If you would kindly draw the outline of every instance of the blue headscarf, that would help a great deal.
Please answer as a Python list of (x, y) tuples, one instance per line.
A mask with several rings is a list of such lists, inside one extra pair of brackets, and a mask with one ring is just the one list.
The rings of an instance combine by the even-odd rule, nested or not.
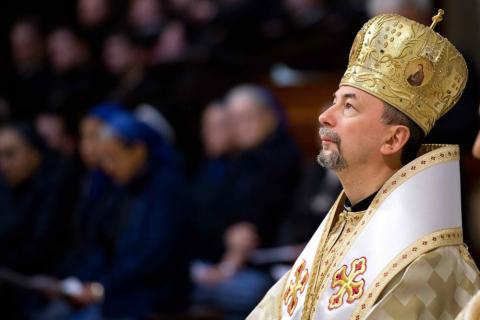
[(87, 117), (92, 117), (101, 120), (102, 122), (106, 122), (112, 115), (118, 112), (126, 112), (125, 108), (121, 105), (117, 103), (113, 102), (105, 102), (96, 105), (91, 109), (87, 115)]
[[(110, 178), (99, 167), (90, 172), (88, 183), (86, 186), (85, 197), (80, 207), (80, 211), (87, 213), (91, 211), (99, 200), (108, 189), (111, 183)], [(94, 118), (104, 123), (111, 117), (120, 112), (126, 112), (123, 106), (113, 102), (105, 102), (96, 105), (91, 109), (86, 116), (86, 118)]]
[(138, 120), (129, 112), (121, 110), (110, 111), (105, 119), (105, 126), (113, 135), (127, 145), (131, 145), (137, 143), (142, 143), (146, 145), (149, 152), (150, 157), (163, 162), (171, 161), (173, 157), (173, 151), (158, 133), (148, 125)]

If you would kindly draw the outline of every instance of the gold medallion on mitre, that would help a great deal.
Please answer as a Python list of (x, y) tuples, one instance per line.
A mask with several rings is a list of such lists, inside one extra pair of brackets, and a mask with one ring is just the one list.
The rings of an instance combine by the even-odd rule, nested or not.
[(428, 27), (399, 15), (387, 14), (377, 16), (368, 21), (357, 34), (350, 52), (348, 68), (340, 82), (340, 86), (345, 85), (356, 87), (367, 92), (392, 105), (412, 119), (427, 134), (431, 129), (436, 121), (452, 107), (459, 99), (465, 87), (468, 75), (465, 60), (455, 47), (446, 39), (433, 30), (436, 23), (442, 20), (443, 10), (439, 10), (439, 14), (434, 17), (432, 25)]

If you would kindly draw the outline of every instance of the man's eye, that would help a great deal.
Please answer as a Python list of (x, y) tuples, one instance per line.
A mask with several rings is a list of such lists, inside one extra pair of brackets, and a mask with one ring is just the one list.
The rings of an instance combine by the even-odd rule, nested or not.
[(346, 106), (343, 108), (348, 109), (349, 109), (353, 108), (354, 110), (354, 108), (353, 105), (352, 105), (348, 103), (344, 105)]

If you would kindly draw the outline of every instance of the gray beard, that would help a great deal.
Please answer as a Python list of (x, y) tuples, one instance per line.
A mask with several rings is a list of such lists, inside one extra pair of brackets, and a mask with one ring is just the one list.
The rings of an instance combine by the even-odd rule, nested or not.
[(338, 134), (329, 129), (325, 127), (321, 127), (319, 130), (319, 137), (324, 136), (328, 137), (331, 141), (337, 145), (338, 151), (333, 151), (327, 154), (323, 150), (322, 146), (319, 154), (317, 157), (317, 161), (320, 165), (324, 167), (335, 171), (339, 171), (347, 168), (347, 163), (341, 152), (341, 140)]
[(321, 150), (317, 157), (317, 162), (323, 167), (336, 171), (340, 171), (347, 168), (349, 166), (348, 165), (345, 159), (341, 154), (340, 152), (334, 151), (331, 152), (327, 154), (327, 153), (322, 150)]

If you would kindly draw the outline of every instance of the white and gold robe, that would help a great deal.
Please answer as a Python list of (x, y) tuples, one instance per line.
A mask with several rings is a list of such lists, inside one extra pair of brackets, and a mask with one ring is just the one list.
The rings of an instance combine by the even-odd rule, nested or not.
[(248, 320), (306, 319), (331, 320), (364, 319), (372, 320), (409, 319), (454, 319), (480, 287), (479, 272), (463, 243), (461, 217), (459, 155), (458, 146), (425, 145), (422, 149), (425, 153), (402, 168), (383, 185), (366, 211), (354, 213), (342, 211), (345, 194), (341, 194), (327, 216), (288, 273), (273, 286), (265, 297), (249, 316)]

